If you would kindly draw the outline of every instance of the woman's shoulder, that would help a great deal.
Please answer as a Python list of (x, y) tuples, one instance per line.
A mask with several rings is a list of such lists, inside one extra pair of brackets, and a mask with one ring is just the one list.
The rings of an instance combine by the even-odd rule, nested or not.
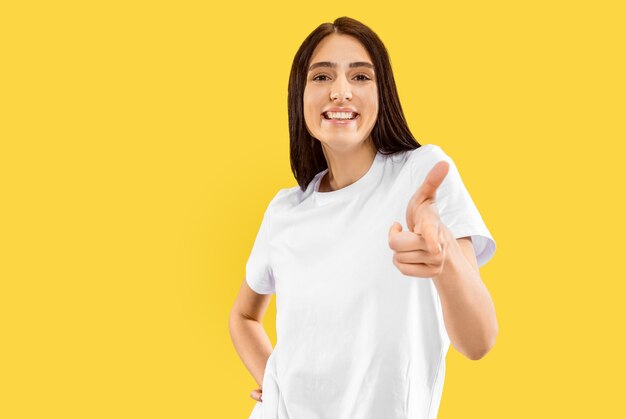
[(448, 156), (446, 154), (441, 147), (435, 144), (424, 144), (419, 147), (408, 151), (406, 151), (408, 160), (427, 159), (434, 159)]
[(441, 147), (435, 144), (424, 144), (417, 148), (406, 152), (405, 169), (410, 172), (411, 178), (421, 182), (434, 165), (441, 161), (445, 161), (449, 163), (452, 171), (456, 170), (455, 162)]
[(408, 150), (406, 161), (408, 165), (412, 168), (411, 170), (419, 172), (424, 170), (428, 170), (438, 162), (441, 161), (446, 161), (452, 165), (454, 162), (452, 158), (439, 146), (435, 144), (425, 144), (417, 148), (409, 151)]
[(278, 191), (272, 199), (269, 205), (269, 209), (274, 212), (286, 209), (292, 207), (296, 205), (302, 201), (302, 197), (304, 193), (298, 185), (290, 188), (283, 188), (278, 190)]
[(449, 160), (449, 156), (444, 152), (440, 146), (433, 144), (424, 144), (414, 149), (393, 153), (395, 154), (385, 155), (385, 159), (395, 166), (403, 169), (401, 170), (414, 170), (428, 166), (442, 160)]

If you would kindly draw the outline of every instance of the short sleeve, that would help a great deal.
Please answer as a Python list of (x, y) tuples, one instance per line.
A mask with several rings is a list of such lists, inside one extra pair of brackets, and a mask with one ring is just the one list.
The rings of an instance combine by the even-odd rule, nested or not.
[(257, 294), (275, 294), (275, 283), (271, 267), (269, 245), (270, 209), (269, 205), (265, 212), (249, 257), (246, 264), (246, 272), (245, 277), (248, 284)]
[(429, 147), (431, 152), (425, 153), (425, 159), (415, 158), (411, 159), (414, 165), (421, 165), (421, 168), (413, 167), (417, 179), (421, 179), (420, 184), (428, 173), (437, 162), (444, 160), (449, 163), (449, 170), (442, 183), (437, 190), (436, 197), (436, 204), (441, 219), (451, 232), (455, 238), (470, 236), (474, 249), (479, 267), (485, 265), (494, 255), (496, 248), (495, 242), (463, 182), (454, 161), (438, 146), (430, 144), (422, 147)]

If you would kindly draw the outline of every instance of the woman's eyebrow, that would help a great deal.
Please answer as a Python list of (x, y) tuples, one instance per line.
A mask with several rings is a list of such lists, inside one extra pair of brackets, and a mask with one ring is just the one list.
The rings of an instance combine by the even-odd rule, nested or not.
[[(313, 64), (309, 67), (308, 72), (309, 72), (318, 67), (328, 67), (333, 68), (337, 67), (337, 63), (333, 62), (323, 61), (325, 62), (318, 62)], [(374, 69), (374, 65), (368, 62), (351, 62), (353, 63), (349, 63), (349, 68), (363, 67), (367, 67), (373, 69)]]

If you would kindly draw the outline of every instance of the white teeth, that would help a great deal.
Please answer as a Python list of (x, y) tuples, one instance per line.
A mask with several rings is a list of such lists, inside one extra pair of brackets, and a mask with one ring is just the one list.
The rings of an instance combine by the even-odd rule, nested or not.
[(352, 112), (326, 112), (325, 115), (330, 119), (352, 119), (356, 118), (357, 114)]

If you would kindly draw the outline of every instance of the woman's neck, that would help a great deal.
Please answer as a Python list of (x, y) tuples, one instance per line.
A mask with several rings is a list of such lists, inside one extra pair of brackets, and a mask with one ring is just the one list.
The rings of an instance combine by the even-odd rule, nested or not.
[(344, 188), (357, 181), (365, 175), (373, 164), (377, 151), (371, 142), (366, 141), (362, 147), (345, 153), (340, 153), (322, 148), (328, 165), (328, 171), (321, 180), (318, 190), (320, 192), (329, 192)]

